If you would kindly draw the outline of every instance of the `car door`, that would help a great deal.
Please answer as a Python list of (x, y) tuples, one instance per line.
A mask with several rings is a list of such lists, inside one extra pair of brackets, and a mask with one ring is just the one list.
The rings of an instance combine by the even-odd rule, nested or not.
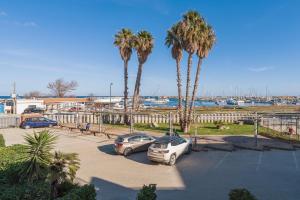
[(141, 136), (141, 145), (140, 150), (143, 151), (147, 151), (149, 147), (152, 143), (154, 140), (155, 139), (149, 136)]
[(45, 118), (41, 117), (39, 118), (38, 119), (38, 127), (47, 127), (48, 125), (47, 120)]
[(134, 152), (140, 151), (141, 145), (142, 144), (141, 140), (141, 136), (134, 136), (130, 138), (129, 137), (128, 141), (130, 144), (130, 149), (131, 147)]
[(185, 153), (188, 143), (184, 138), (179, 137), (178, 139), (179, 147), (179, 151), (180, 155), (184, 153)]
[(34, 128), (35, 128), (39, 127), (39, 123), (38, 118), (32, 118), (30, 119), (29, 119), (27, 124), (31, 127)]
[(171, 152), (172, 153), (176, 153), (176, 156), (179, 157), (180, 155), (180, 148), (178, 147), (180, 147), (177, 139), (175, 138), (173, 138), (171, 142), (171, 150), (170, 148)]

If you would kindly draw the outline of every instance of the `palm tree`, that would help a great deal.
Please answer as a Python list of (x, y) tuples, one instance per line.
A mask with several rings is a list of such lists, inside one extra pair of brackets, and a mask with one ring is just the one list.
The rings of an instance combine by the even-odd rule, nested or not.
[(199, 79), (201, 68), (202, 60), (207, 57), (209, 52), (212, 48), (215, 42), (216, 38), (215, 34), (211, 26), (205, 23), (202, 23), (198, 33), (199, 37), (198, 42), (198, 47), (197, 51), (198, 61), (197, 68), (192, 96), (189, 112), (188, 121), (188, 126), (190, 125), (191, 121), (191, 116), (194, 109), (194, 103), (196, 96), (198, 88), (199, 83)]
[(132, 44), (133, 34), (131, 30), (129, 29), (124, 29), (124, 28), (115, 35), (114, 45), (118, 47), (122, 59), (124, 63), (124, 113), (125, 111), (124, 121), (127, 125), (128, 123), (128, 114), (127, 116), (128, 108), (128, 63), (131, 57), (132, 53)]
[(25, 166), (20, 172), (21, 177), (26, 178), (30, 182), (37, 180), (43, 177), (44, 173), (43, 169), (45, 169), (50, 162), (52, 157), (51, 152), (55, 143), (57, 139), (57, 136), (52, 135), (49, 131), (46, 130), (41, 132), (30, 135), (28, 134), (24, 137), (26, 142), (27, 143), (25, 147), (27, 156), (26, 157), (26, 161), (27, 161)]
[(52, 163), (50, 165), (50, 174), (49, 178), (51, 185), (51, 196), (54, 200), (58, 195), (58, 189), (59, 185), (63, 182), (68, 181), (73, 183), (74, 178), (75, 180), (76, 173), (79, 168), (80, 164), (80, 161), (78, 157), (78, 154), (74, 153), (69, 153), (55, 152), (54, 155)]
[(178, 99), (178, 106), (179, 118), (181, 129), (183, 129), (183, 125), (182, 106), (182, 89), (181, 70), (180, 63), (182, 59), (183, 54), (183, 50), (182, 48), (180, 31), (179, 26), (180, 24), (176, 23), (178, 24), (173, 25), (171, 29), (169, 31), (168, 29), (167, 35), (165, 41), (165, 45), (167, 45), (167, 47), (171, 47), (172, 45), (171, 53), (174, 60), (175, 58), (176, 63), (177, 79)]
[(137, 75), (135, 84), (133, 100), (133, 109), (137, 109), (139, 101), (140, 90), (142, 71), (143, 65), (147, 60), (148, 56), (151, 54), (153, 47), (154, 40), (151, 34), (152, 33), (150, 33), (146, 31), (141, 31), (134, 37), (133, 42), (133, 46), (134, 48), (137, 52), (138, 62), (139, 62)]
[(182, 36), (182, 46), (184, 50), (188, 53), (187, 76), (186, 85), (185, 106), (184, 111), (184, 132), (187, 133), (188, 131), (188, 111), (190, 102), (189, 97), (190, 81), (191, 77), (192, 59), (193, 54), (196, 52), (198, 44), (198, 32), (199, 26), (202, 22), (202, 18), (197, 11), (189, 11), (185, 14), (184, 14), (182, 22), (180, 22), (180, 27)]

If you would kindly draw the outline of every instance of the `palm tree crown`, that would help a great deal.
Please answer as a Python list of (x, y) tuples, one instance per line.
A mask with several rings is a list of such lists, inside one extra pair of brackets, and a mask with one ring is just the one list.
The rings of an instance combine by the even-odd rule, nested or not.
[(165, 41), (165, 45), (168, 47), (172, 46), (172, 51), (171, 49), (172, 55), (172, 57), (176, 60), (180, 61), (182, 58), (182, 44), (180, 32), (180, 28), (179, 26), (180, 24), (176, 23), (178, 24), (173, 25), (170, 30), (167, 31), (167, 35)]
[(151, 53), (153, 48), (154, 40), (151, 34), (152, 33), (150, 33), (146, 31), (141, 31), (134, 37), (133, 44), (133, 45), (136, 50), (138, 55), (138, 59), (140, 64), (144, 64), (145, 63), (147, 59), (149, 54)]
[(123, 28), (115, 35), (114, 45), (118, 47), (119, 47), (119, 49), (122, 60), (126, 61), (130, 60), (130, 59), (132, 52), (132, 44), (133, 34), (131, 30)]

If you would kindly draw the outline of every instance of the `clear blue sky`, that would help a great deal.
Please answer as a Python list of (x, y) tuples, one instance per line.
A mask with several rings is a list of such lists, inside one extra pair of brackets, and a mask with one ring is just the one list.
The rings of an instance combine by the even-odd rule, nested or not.
[[(113, 95), (122, 95), (123, 85), (123, 64), (120, 58), (118, 50), (113, 45), (113, 35), (123, 27), (131, 28), (135, 32), (144, 29), (151, 32), (155, 39), (155, 46), (153, 51), (144, 67), (141, 90), (143, 95), (176, 95), (176, 74), (174, 61), (170, 55), (170, 50), (164, 46), (164, 39), (168, 28), (180, 19), (183, 13), (191, 9), (199, 11), (214, 28), (217, 36), (217, 43), (208, 58), (204, 61), (201, 76), (199, 95), (232, 95), (237, 90), (244, 94), (254, 90), (259, 94), (264, 94), (267, 86), (271, 95), (300, 95), (300, 0), (294, 0), (150, 0), (25, 0), (0, 0), (0, 95), (6, 95), (10, 93), (12, 82), (16, 81), (19, 95), (32, 90), (37, 90), (48, 93), (46, 86), (49, 81), (62, 77), (66, 80), (78, 80), (79, 87), (75, 94), (80, 95), (86, 95), (92, 93), (99, 95), (109, 95), (109, 82), (114, 82), (113, 89)], [(130, 94), (132, 94), (137, 66), (137, 59), (134, 54), (129, 64)], [(182, 60), (183, 69), (185, 73), (186, 60)]]

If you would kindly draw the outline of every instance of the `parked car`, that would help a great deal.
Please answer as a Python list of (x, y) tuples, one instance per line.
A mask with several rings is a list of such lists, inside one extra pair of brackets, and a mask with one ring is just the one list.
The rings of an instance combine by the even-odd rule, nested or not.
[(192, 141), (188, 139), (183, 138), (179, 136), (163, 136), (155, 141), (148, 149), (148, 154), (147, 152), (148, 159), (152, 161), (159, 162), (171, 165), (175, 164), (177, 159), (183, 154), (187, 153), (187, 154), (191, 152), (192, 148)]
[(56, 121), (48, 119), (44, 117), (32, 117), (30, 118), (26, 118), (20, 125), (21, 128), (29, 129), (30, 128), (49, 127), (57, 126), (58, 123)]
[(34, 113), (44, 113), (44, 110), (41, 108), (31, 107), (26, 108), (23, 112), (23, 114)]
[(116, 152), (117, 153), (126, 156), (130, 155), (132, 153), (136, 152), (147, 151), (149, 146), (155, 141), (155, 138), (151, 136), (144, 133), (135, 133), (133, 134), (128, 134), (120, 136), (115, 140), (114, 148)]

